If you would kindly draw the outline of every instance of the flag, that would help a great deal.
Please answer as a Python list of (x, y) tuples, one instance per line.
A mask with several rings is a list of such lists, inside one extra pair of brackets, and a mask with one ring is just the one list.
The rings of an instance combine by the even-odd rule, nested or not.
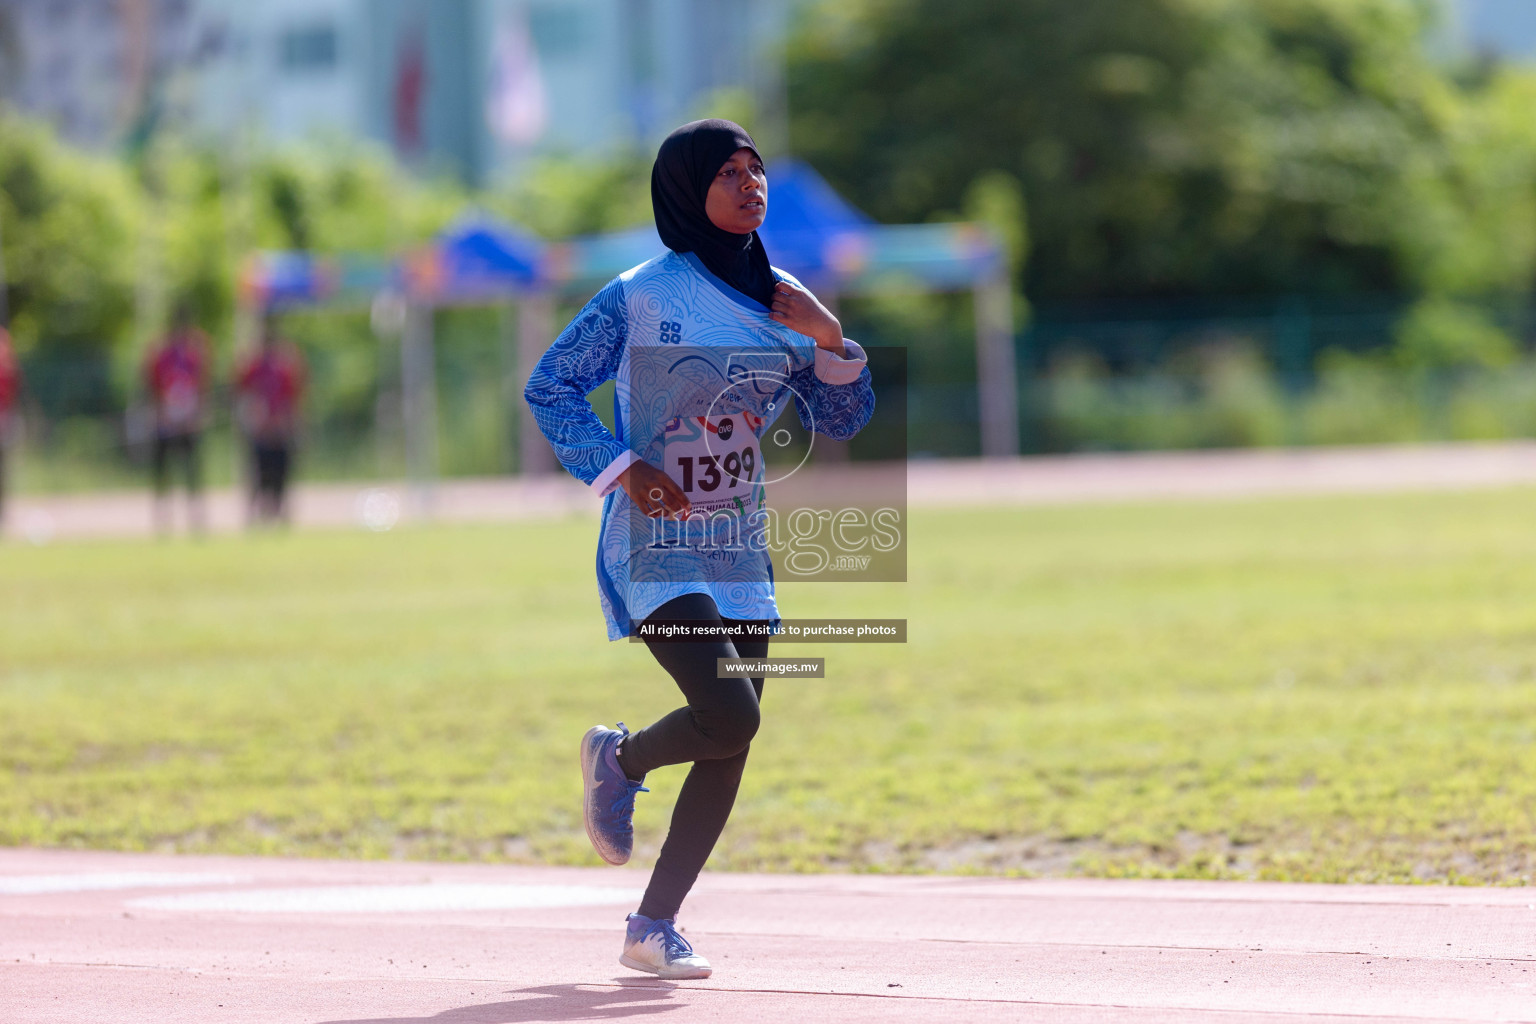
[(425, 49), (420, 31), (416, 30), (402, 40), (398, 53), (394, 87), (394, 106), (393, 113), (395, 142), (398, 152), (411, 154), (420, 150), (422, 143), (422, 101), (427, 79)]
[(525, 13), (506, 18), (498, 29), (493, 54), (486, 109), (487, 120), (494, 136), (502, 142), (523, 145), (531, 144), (542, 136), (547, 122), (546, 94), (537, 54), (529, 32)]

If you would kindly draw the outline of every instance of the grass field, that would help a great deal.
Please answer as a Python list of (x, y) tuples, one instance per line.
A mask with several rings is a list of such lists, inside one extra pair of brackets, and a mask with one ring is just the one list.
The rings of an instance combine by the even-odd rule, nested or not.
[[(1527, 882), (1536, 864), (1536, 490), (1483, 493), (931, 512), (913, 517), (909, 585), (783, 588), (786, 615), (860, 614), (908, 617), (910, 645), (782, 648), (829, 659), (827, 680), (771, 682), (738, 810), (712, 863), (727, 869), (968, 871), (1383, 881)], [(575, 741), (593, 721), (643, 723), (673, 706), (675, 692), (642, 647), (604, 642), (592, 575), (593, 523), (532, 525), (0, 549), (0, 844), (596, 863), (579, 825)], [(655, 855), (683, 768), (654, 772), (637, 811), (638, 860)]]

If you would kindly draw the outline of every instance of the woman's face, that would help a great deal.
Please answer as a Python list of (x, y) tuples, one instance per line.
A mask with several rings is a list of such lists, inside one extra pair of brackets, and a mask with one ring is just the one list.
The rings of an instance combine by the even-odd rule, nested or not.
[(720, 229), (735, 234), (748, 234), (763, 225), (767, 207), (767, 182), (763, 165), (753, 150), (743, 147), (731, 155), (715, 175), (705, 199), (705, 211), (711, 222)]

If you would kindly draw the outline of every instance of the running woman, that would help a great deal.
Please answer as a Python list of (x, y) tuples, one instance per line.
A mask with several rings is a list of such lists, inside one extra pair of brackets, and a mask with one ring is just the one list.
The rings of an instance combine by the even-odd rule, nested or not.
[[(875, 407), (866, 355), (857, 344), (843, 338), (839, 321), (793, 277), (772, 267), (757, 234), (768, 210), (767, 179), (757, 146), (741, 126), (715, 118), (683, 125), (664, 140), (653, 167), (651, 189), (656, 228), (668, 251), (618, 276), (587, 304), (535, 366), (524, 393), (538, 424), (566, 469), (604, 497), (597, 563), (598, 589), (610, 640), (639, 635), (682, 692), (686, 704), (635, 733), (596, 725), (580, 742), (586, 831), (601, 858), (620, 865), (631, 857), (633, 802), (650, 770), (691, 762), (642, 903), (627, 919), (621, 964), (666, 978), (707, 977), (711, 967), (675, 929), (675, 916), (714, 847), (732, 808), (760, 714), (763, 678), (717, 678), (717, 658), (762, 658), (779, 620), (767, 543), (764, 443), (779, 415), (792, 403), (804, 428), (841, 441), (855, 435)], [(614, 379), (617, 437), (602, 425), (585, 396)], [(670, 623), (710, 634), (701, 639), (667, 642), (660, 635)]]

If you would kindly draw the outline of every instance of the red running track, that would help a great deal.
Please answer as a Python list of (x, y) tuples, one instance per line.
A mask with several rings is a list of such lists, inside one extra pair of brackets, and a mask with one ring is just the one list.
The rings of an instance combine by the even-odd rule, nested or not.
[(617, 965), (622, 923), (646, 880), (641, 870), (0, 850), (0, 1020), (7, 1024), (238, 1022), (245, 1024), (468, 1024), (641, 1018), (667, 1022), (854, 1021), (1191, 1022), (1536, 1021), (1536, 895), (1525, 889), (1213, 882), (848, 875), (767, 876), (706, 873), (679, 922), (717, 970), (709, 980), (665, 984)]

